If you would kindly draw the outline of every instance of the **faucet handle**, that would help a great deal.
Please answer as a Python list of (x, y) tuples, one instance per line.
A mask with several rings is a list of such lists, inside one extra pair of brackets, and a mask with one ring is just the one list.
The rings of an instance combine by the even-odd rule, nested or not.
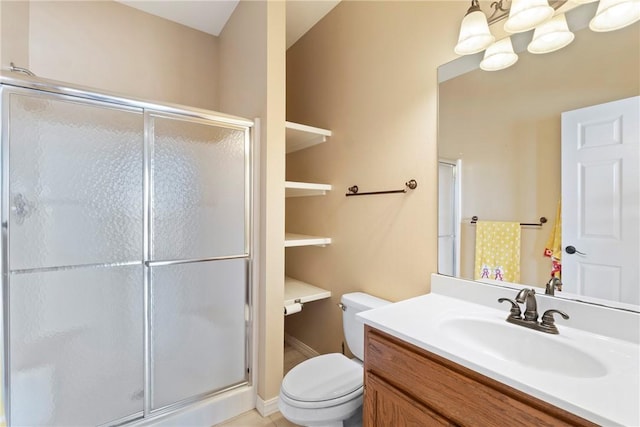
[(500, 303), (507, 301), (511, 303), (512, 307), (511, 305), (510, 313), (508, 317), (510, 319), (521, 319), (521, 310), (518, 304), (514, 301), (508, 298), (499, 298), (498, 301)]
[(556, 313), (559, 314), (566, 320), (570, 318), (565, 312), (555, 309), (551, 309), (544, 312), (540, 325), (540, 328), (549, 333), (555, 334), (559, 333), (555, 323), (553, 315)]

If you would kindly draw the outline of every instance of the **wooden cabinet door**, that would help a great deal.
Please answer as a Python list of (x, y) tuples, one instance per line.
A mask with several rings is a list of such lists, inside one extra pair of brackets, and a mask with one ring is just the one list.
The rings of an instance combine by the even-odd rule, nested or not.
[(367, 372), (366, 377), (365, 401), (363, 419), (363, 427), (378, 427), (383, 426), (406, 427), (439, 426), (451, 426), (455, 425), (415, 400), (411, 398), (375, 375)]

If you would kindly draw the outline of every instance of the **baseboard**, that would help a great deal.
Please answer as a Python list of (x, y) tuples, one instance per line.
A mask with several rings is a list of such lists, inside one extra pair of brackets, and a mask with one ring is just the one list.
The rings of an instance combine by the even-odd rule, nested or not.
[(256, 410), (259, 412), (261, 416), (266, 417), (279, 411), (278, 404), (279, 398), (277, 397), (272, 398), (265, 401), (259, 396), (257, 396), (256, 401)]
[(297, 350), (308, 358), (316, 357), (321, 354), (315, 350), (304, 343), (298, 339), (290, 335), (285, 333), (284, 340), (289, 345)]

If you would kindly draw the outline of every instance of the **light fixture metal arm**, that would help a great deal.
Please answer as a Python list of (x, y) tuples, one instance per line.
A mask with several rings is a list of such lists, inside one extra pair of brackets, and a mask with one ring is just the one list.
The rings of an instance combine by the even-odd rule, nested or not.
[(488, 21), (489, 25), (493, 24), (493, 23), (498, 21), (504, 17), (509, 13), (511, 1), (509, 0), (499, 0), (491, 3), (490, 6), (493, 10), (492, 14), (488, 17)]

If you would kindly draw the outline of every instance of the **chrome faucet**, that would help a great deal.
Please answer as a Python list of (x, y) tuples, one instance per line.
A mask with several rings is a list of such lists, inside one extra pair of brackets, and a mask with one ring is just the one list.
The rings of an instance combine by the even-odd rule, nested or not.
[[(499, 298), (497, 301), (501, 303), (507, 301), (511, 303), (510, 313), (506, 320), (508, 322), (543, 332), (554, 334), (558, 334), (559, 332), (555, 324), (553, 315), (556, 313), (561, 315), (565, 319), (569, 319), (568, 315), (561, 311), (553, 309), (545, 311), (540, 322), (538, 322), (537, 303), (535, 297), (535, 289), (523, 288), (516, 296), (515, 301), (508, 298)], [(518, 303), (525, 303), (525, 310), (524, 317), (522, 316), (521, 309)]]
[(562, 284), (561, 280), (557, 277), (553, 277), (547, 282), (545, 290), (545, 294), (552, 295), (554, 295), (555, 291), (555, 290), (562, 291)]

